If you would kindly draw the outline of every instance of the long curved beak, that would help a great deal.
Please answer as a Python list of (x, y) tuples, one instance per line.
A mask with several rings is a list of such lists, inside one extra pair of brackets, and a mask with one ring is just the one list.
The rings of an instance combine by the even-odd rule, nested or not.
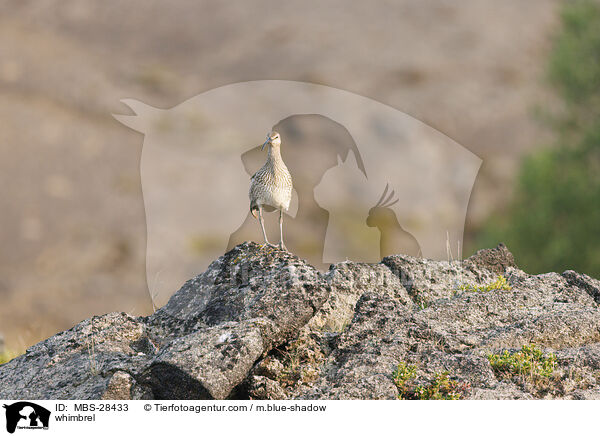
[(270, 139), (268, 139), (262, 144), (261, 148), (261, 152), (263, 150), (266, 144), (270, 142)]

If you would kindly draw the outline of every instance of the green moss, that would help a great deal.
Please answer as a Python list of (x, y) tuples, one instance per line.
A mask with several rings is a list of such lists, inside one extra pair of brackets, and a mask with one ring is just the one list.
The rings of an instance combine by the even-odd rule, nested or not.
[(448, 371), (436, 373), (432, 381), (420, 380), (417, 376), (417, 365), (407, 365), (406, 362), (400, 362), (397, 368), (392, 374), (393, 380), (399, 392), (398, 399), (431, 400), (458, 400), (463, 396), (468, 387), (468, 384), (459, 382), (450, 378)]
[(458, 288), (462, 291), (475, 292), (484, 292), (482, 293), (489, 292), (495, 290), (511, 290), (511, 287), (504, 276), (498, 276), (495, 281), (486, 285), (477, 286), (467, 285), (463, 285)]
[(496, 375), (502, 378), (511, 378), (514, 376), (520, 376), (530, 382), (534, 383), (542, 379), (551, 377), (554, 373), (556, 362), (556, 356), (552, 353), (546, 355), (538, 348), (533, 344), (528, 345), (523, 345), (520, 351), (514, 352), (505, 351), (501, 354), (488, 354), (487, 357)]

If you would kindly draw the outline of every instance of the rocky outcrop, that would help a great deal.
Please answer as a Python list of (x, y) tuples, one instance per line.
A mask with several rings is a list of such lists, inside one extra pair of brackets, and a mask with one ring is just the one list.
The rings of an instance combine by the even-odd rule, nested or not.
[[(0, 368), (0, 398), (15, 399), (336, 399), (455, 398), (467, 399), (600, 398), (600, 281), (572, 271), (531, 276), (518, 269), (510, 252), (504, 246), (482, 251), (463, 261), (441, 262), (398, 255), (385, 258), (380, 264), (338, 263), (323, 274), (290, 253), (253, 243), (241, 244), (217, 260), (203, 273), (187, 282), (165, 306), (149, 317), (135, 318), (121, 312), (91, 318), (38, 344)], [(521, 350), (533, 350), (528, 373), (493, 361), (492, 354), (516, 361), (525, 356)], [(548, 365), (537, 375), (535, 358)]]

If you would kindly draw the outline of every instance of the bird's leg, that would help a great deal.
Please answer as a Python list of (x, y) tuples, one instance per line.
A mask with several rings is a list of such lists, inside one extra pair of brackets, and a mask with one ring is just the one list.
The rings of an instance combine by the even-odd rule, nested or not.
[(287, 250), (287, 249), (283, 241), (283, 211), (284, 210), (280, 209), (279, 221), (280, 231), (280, 237), (279, 248), (282, 249)]
[(265, 230), (263, 218), (262, 213), (262, 208), (260, 205), (258, 208), (259, 220), (261, 227), (265, 243), (268, 245), (271, 245), (268, 240), (267, 237)]

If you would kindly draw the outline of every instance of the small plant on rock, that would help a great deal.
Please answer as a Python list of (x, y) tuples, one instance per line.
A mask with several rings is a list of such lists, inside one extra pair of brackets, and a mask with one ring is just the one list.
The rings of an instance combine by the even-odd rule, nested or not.
[(467, 285), (463, 285), (459, 288), (461, 291), (486, 293), (495, 290), (511, 290), (511, 287), (504, 276), (498, 276), (496, 280), (486, 285), (477, 286)]
[(432, 382), (425, 386), (420, 386), (416, 388), (415, 392), (419, 400), (459, 400), (468, 386), (466, 384), (462, 384), (455, 380), (449, 379), (449, 373), (446, 371), (440, 373), (436, 373)]
[(516, 375), (521, 376), (526, 380), (534, 383), (542, 379), (551, 377), (555, 369), (556, 363), (556, 356), (552, 353), (546, 355), (534, 344), (523, 345), (520, 351), (512, 353), (506, 350), (501, 354), (488, 354), (487, 357), (496, 375), (502, 378), (510, 378)]
[(399, 399), (406, 398), (411, 391), (411, 383), (416, 377), (416, 365), (407, 365), (406, 362), (400, 362), (397, 368), (392, 375), (394, 383), (397, 387), (399, 391)]
[(469, 387), (468, 383), (461, 383), (450, 378), (448, 371), (436, 373), (432, 381), (423, 380), (419, 380), (417, 376), (417, 365), (407, 365), (406, 362), (400, 362), (397, 368), (392, 375), (394, 382), (399, 392), (398, 399), (429, 400), (457, 400), (463, 397)]

